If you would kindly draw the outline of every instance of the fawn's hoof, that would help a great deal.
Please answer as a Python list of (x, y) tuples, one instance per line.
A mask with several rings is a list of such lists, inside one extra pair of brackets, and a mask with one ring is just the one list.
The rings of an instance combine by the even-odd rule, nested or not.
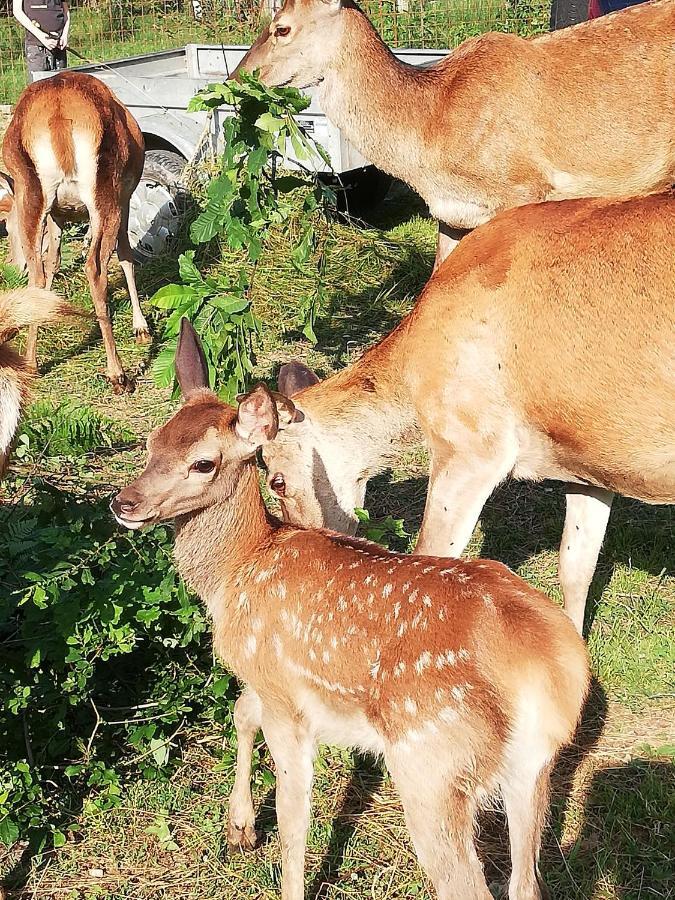
[(260, 840), (259, 836), (255, 828), (251, 825), (247, 825), (240, 827), (233, 823), (229, 823), (228, 830), (228, 848), (230, 853), (245, 853), (253, 851), (259, 846)]
[(151, 336), (149, 331), (145, 328), (142, 328), (135, 331), (135, 341), (137, 345), (146, 345), (151, 343)]

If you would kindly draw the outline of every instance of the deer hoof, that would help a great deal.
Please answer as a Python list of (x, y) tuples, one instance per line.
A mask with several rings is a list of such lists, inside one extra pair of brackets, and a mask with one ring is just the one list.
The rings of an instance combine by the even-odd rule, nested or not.
[(151, 336), (149, 332), (146, 328), (142, 328), (135, 331), (135, 340), (137, 345), (146, 345), (151, 343)]
[(259, 846), (260, 840), (258, 833), (253, 826), (247, 825), (240, 827), (233, 823), (230, 823), (228, 829), (228, 847), (230, 854), (252, 852)]
[(135, 389), (135, 382), (123, 372), (119, 375), (112, 376), (106, 375), (106, 379), (110, 385), (112, 392), (116, 395), (120, 395), (124, 393), (132, 393)]

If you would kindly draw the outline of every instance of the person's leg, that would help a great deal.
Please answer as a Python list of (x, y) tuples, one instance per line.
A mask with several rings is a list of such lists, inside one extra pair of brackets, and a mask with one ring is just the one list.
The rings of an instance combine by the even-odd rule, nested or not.
[(30, 84), (34, 79), (34, 73), (38, 72), (47, 71), (47, 57), (45, 49), (42, 45), (37, 45), (26, 42), (25, 46), (26, 62), (28, 74), (28, 80)]
[(51, 68), (56, 71), (59, 71), (67, 68), (67, 55), (65, 50), (57, 49), (51, 53), (52, 60), (51, 61)]

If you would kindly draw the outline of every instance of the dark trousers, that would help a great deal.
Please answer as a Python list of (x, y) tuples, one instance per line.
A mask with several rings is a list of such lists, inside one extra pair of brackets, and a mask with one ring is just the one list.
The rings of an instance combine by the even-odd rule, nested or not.
[(26, 43), (25, 47), (27, 67), (28, 69), (29, 81), (33, 81), (33, 73), (38, 72), (53, 71), (65, 69), (67, 65), (67, 55), (65, 50), (58, 49), (51, 51), (42, 45), (38, 45)]

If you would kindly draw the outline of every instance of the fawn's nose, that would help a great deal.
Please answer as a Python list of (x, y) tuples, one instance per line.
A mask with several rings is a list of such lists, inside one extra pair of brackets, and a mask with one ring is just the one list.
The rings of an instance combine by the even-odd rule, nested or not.
[(120, 493), (111, 501), (110, 508), (113, 513), (120, 516), (126, 516), (134, 512), (138, 505), (139, 502), (123, 497), (123, 493)]

